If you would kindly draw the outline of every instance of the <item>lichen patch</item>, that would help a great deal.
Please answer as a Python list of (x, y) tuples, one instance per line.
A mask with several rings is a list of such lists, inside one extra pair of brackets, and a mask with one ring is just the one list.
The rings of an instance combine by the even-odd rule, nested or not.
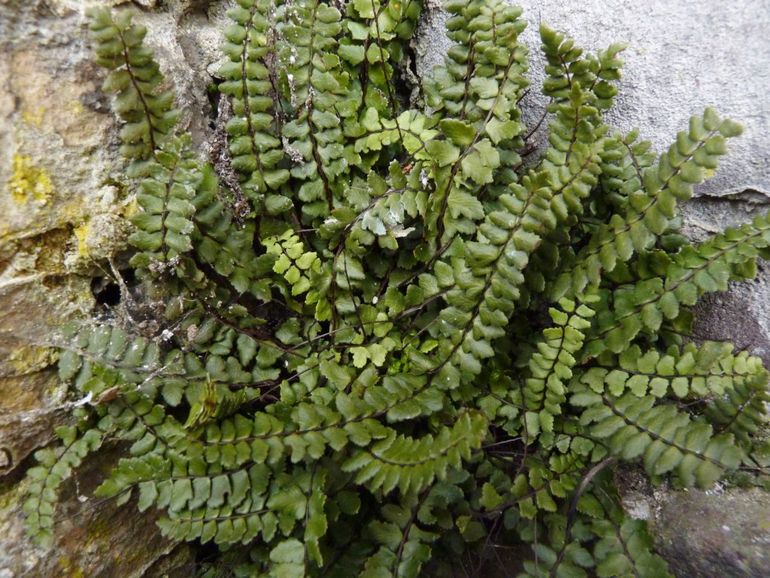
[(8, 189), (13, 199), (20, 204), (26, 204), (32, 201), (41, 205), (46, 205), (53, 195), (54, 191), (53, 183), (50, 176), (46, 170), (33, 162), (31, 156), (15, 153), (12, 159), (12, 174), (8, 182)]

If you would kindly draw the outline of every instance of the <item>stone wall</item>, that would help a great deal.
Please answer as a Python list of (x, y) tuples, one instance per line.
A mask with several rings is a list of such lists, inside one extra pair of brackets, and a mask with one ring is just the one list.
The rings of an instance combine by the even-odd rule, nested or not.
[[(94, 314), (97, 294), (111, 282), (110, 261), (120, 269), (132, 199), (121, 178), (114, 121), (99, 87), (103, 73), (92, 63), (86, 40), (84, 10), (93, 0), (0, 0), (0, 341), (0, 578), (19, 576), (161, 576), (170, 566), (189, 570), (189, 551), (161, 539), (151, 519), (87, 497), (111, 456), (89, 461), (81, 474), (65, 490), (55, 546), (46, 552), (32, 545), (24, 534), (20, 506), (24, 471), (32, 462), (32, 451), (52, 441), (51, 429), (66, 419), (66, 404), (53, 369), (57, 328), (66, 319)], [(540, 19), (571, 34), (591, 50), (618, 39), (631, 42), (619, 106), (611, 118), (621, 130), (638, 125), (661, 151), (691, 114), (709, 103), (747, 125), (746, 134), (731, 152), (719, 174), (685, 210), (687, 232), (695, 238), (765, 210), (770, 187), (770, 66), (770, 0), (743, 0), (719, 5), (695, 0), (633, 2), (629, 0), (521, 0), (532, 25), (526, 35), (534, 55), (537, 51), (536, 24)], [(177, 88), (184, 119), (203, 155), (208, 151), (210, 106), (206, 91), (218, 59), (218, 30), (227, 2), (198, 0), (136, 1), (164, 72)], [(708, 300), (701, 308), (700, 337), (729, 338), (770, 360), (770, 270), (763, 264), (758, 280)], [(445, 51), (444, 15), (437, 7), (428, 9), (415, 44), (420, 74), (426, 74)], [(647, 515), (656, 523), (686, 502), (673, 493), (646, 492)], [(680, 539), (661, 545), (675, 557), (702, 555), (697, 528), (681, 528)], [(760, 507), (769, 520), (768, 501), (708, 497), (709, 508)], [(528, 118), (537, 119), (545, 104), (535, 88), (525, 100)], [(707, 539), (707, 546), (729, 553), (739, 551), (735, 544)], [(533, 84), (537, 87), (540, 61), (533, 63)]]

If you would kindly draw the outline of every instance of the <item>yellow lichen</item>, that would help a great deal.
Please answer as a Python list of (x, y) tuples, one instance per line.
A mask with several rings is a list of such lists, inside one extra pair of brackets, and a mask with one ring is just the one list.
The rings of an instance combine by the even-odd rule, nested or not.
[(44, 114), (45, 110), (43, 107), (39, 107), (33, 110), (25, 110), (22, 114), (22, 118), (24, 122), (37, 128), (41, 128), (43, 124)]
[(19, 203), (26, 203), (32, 200), (45, 205), (53, 194), (53, 185), (51, 179), (46, 170), (34, 164), (31, 157), (17, 153), (12, 158), (12, 174), (8, 182), (8, 187), (13, 199)]
[(77, 252), (78, 256), (83, 257), (87, 256), (89, 252), (87, 241), (89, 230), (89, 221), (85, 221), (75, 228), (73, 232), (77, 240)]
[(122, 213), (125, 218), (129, 219), (139, 212), (139, 206), (137, 201), (135, 197), (130, 199), (126, 204), (125, 202), (124, 208)]
[(69, 558), (63, 555), (58, 562), (60, 568), (66, 576), (73, 578), (83, 578), (85, 574), (82, 569), (75, 565), (73, 561)]
[(7, 360), (18, 376), (40, 371), (52, 365), (58, 358), (58, 351), (49, 347), (23, 346), (11, 351), (7, 358)]
[(74, 100), (69, 103), (67, 107), (69, 111), (75, 115), (80, 115), (85, 114), (86, 110), (78, 100)]

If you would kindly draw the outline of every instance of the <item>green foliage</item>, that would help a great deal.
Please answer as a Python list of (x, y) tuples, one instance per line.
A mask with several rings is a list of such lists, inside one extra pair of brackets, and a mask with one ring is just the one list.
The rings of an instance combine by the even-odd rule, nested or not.
[(132, 24), (132, 12), (122, 11), (113, 15), (107, 8), (95, 8), (90, 11), (90, 28), (95, 44), (96, 62), (110, 71), (103, 85), (103, 91), (115, 94), (113, 108), (124, 123), (120, 132), (122, 154), (131, 159), (143, 160), (149, 158), (163, 143), (176, 124), (178, 114), (173, 105), (174, 94), (171, 90), (162, 91), (163, 77), (150, 49), (142, 44), (147, 30), (144, 26)]
[(231, 173), (220, 178), (194, 152), (186, 135), (173, 133), (176, 114), (157, 67), (128, 12), (94, 11), (91, 24), (99, 63), (109, 69), (105, 90), (115, 93), (129, 183), (137, 194), (132, 264), (154, 304), (152, 321), (65, 328), (59, 375), (77, 396), (77, 427), (61, 429), (62, 448), (40, 451), (25, 506), (31, 532), (46, 544), (53, 538), (57, 489), (106, 436), (124, 443), (125, 452), (96, 493), (160, 512), (160, 529), (171, 539), (214, 543), (236, 575), (420, 576), (500, 538), (534, 547), (523, 571), (532, 576), (667, 576), (643, 522), (625, 517), (611, 473), (622, 462), (640, 462), (655, 482), (668, 475), (679, 487), (707, 487), (723, 476), (760, 463), (768, 374), (758, 359), (719, 343), (684, 343), (696, 301), (707, 292), (727, 290), (728, 281), (751, 278), (770, 241), (770, 216), (690, 245), (678, 232), (677, 206), (713, 171), (739, 127), (707, 108), (660, 158), (635, 134), (614, 134), (601, 117), (617, 93), (621, 44), (589, 56), (563, 35), (541, 26), (548, 105), (548, 144), (539, 161), (523, 161), (528, 142), (519, 104), (528, 86), (521, 10), (501, 0), (450, 1), (448, 28), (454, 47), (422, 87), (410, 85), (409, 44), (421, 7), (420, 1), (355, 0), (351, 2), (239, 0), (231, 10), (219, 90), (232, 112), (220, 120), (228, 137)]
[(48, 448), (36, 451), (35, 455), (38, 465), (30, 469), (27, 474), (30, 484), (28, 490), (29, 497), (25, 501), (22, 508), (26, 517), (28, 529), (43, 547), (52, 547), (54, 539), (54, 511), (61, 483), (72, 475), (73, 470), (81, 465), (83, 459), (91, 452), (96, 450), (101, 446), (103, 439), (102, 433), (96, 428), (90, 429), (80, 437), (75, 427), (62, 427), (57, 428), (56, 434), (64, 444), (56, 450)]

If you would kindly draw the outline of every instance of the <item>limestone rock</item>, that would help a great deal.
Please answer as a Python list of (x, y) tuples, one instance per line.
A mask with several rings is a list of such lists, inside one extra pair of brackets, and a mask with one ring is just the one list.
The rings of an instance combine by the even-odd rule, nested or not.
[(709, 578), (714, 576), (763, 578), (770, 566), (770, 493), (755, 489), (751, 490), (731, 490), (720, 493), (695, 491), (668, 495), (661, 504), (661, 511), (653, 526), (653, 530), (658, 536), (659, 546), (677, 576), (686, 576), (692, 578)]
[[(522, 6), (529, 25), (523, 36), (533, 58), (530, 75), (533, 88), (523, 102), (530, 125), (536, 123), (547, 104), (539, 89), (543, 75), (543, 61), (539, 47), (538, 25), (542, 22), (573, 37), (578, 45), (589, 51), (599, 50), (614, 42), (626, 41), (629, 45), (623, 56), (625, 63), (617, 105), (607, 116), (609, 123), (622, 131), (638, 128), (642, 137), (651, 140), (658, 151), (666, 150), (679, 130), (686, 129), (689, 117), (707, 106), (715, 106), (721, 113), (742, 123), (746, 130), (742, 137), (730, 142), (731, 151), (715, 177), (697, 190), (701, 193), (723, 194), (752, 189), (770, 194), (770, 83), (770, 0), (738, 0), (719, 4), (694, 0), (651, 0), (644, 2), (625, 0), (550, 0), (512, 0), (512, 4)], [(450, 44), (445, 34), (446, 14), (435, 6), (421, 24), (417, 46), (417, 70), (422, 76), (442, 61)]]

